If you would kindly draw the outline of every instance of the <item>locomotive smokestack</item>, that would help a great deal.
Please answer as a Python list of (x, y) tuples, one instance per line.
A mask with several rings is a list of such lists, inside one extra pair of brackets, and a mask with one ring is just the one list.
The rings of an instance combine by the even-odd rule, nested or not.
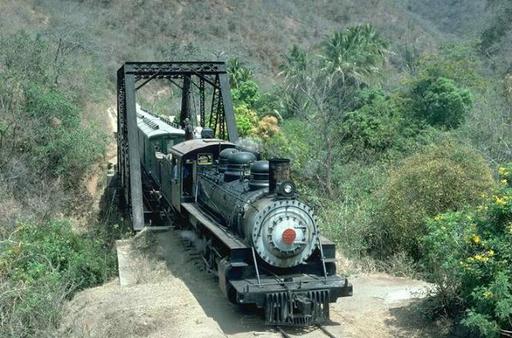
[(281, 158), (275, 158), (269, 160), (269, 193), (275, 193), (277, 187), (281, 182), (290, 180), (290, 160)]

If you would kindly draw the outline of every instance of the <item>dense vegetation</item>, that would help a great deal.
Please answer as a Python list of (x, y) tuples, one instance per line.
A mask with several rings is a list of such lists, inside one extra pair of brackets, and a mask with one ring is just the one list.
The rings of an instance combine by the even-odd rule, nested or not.
[(512, 310), (512, 271), (510, 261), (512, 254), (512, 174), (512, 165), (499, 167), (500, 184), (493, 192), (485, 195), (481, 204), (475, 207), (440, 214), (427, 221), (427, 233), (422, 239), (422, 247), (424, 254), (422, 260), (429, 278), (436, 283), (438, 290), (432, 301), (434, 311), (444, 311), (461, 319), (462, 323), (474, 333), (489, 337), (498, 336), (500, 329), (510, 331)]
[[(73, 47), (50, 38), (35, 37), (25, 32), (20, 32), (0, 38), (0, 149), (0, 336), (20, 337), (54, 335), (61, 316), (61, 305), (77, 291), (106, 281), (115, 271), (115, 261), (112, 249), (114, 228), (110, 229), (94, 224), (99, 221), (89, 214), (93, 199), (84, 190), (84, 179), (98, 161), (102, 159), (108, 140), (106, 130), (98, 127), (102, 120), (89, 111), (87, 120), (83, 118), (83, 110), (106, 98), (104, 86), (99, 86), (96, 78), (100, 73), (92, 69), (93, 60), (87, 54), (72, 52)], [(83, 218), (82, 223), (90, 225), (76, 231), (77, 218)], [(70, 67), (78, 60), (83, 68), (78, 71)]]
[[(512, 143), (512, 74), (510, 70), (511, 2), (504, 0), (477, 0), (468, 2), (379, 0), (321, 2), (312, 12), (310, 2), (202, 2), (187, 4), (177, 1), (7, 1), (0, 3), (0, 194), (0, 332), (9, 336), (55, 335), (62, 304), (78, 290), (106, 281), (116, 269), (111, 250), (113, 239), (121, 234), (121, 228), (102, 224), (116, 222), (97, 215), (86, 218), (87, 228), (76, 223), (91, 206), (91, 197), (84, 193), (84, 181), (94, 164), (101, 160), (109, 141), (101, 114), (113, 92), (116, 67), (125, 60), (156, 59), (228, 59), (237, 125), (245, 143), (258, 145), (266, 155), (291, 157), (294, 177), (303, 195), (318, 212), (323, 232), (337, 242), (343, 256), (398, 274), (413, 273), (435, 283), (436, 290), (429, 302), (431, 316), (448, 315), (472, 333), (492, 337), (501, 329), (512, 330), (512, 273), (510, 269), (511, 177)], [(164, 91), (141, 99), (163, 114), (171, 113), (170, 91)], [(162, 89), (159, 83), (149, 89)]]
[[(485, 336), (496, 336), (500, 329), (510, 329), (512, 309), (510, 301), (512, 271), (508, 268), (509, 250), (508, 224), (510, 217), (508, 188), (496, 188), (507, 184), (509, 176), (497, 180), (496, 165), (510, 160), (510, 113), (505, 96), (493, 95), (494, 102), (487, 101), (490, 93), (500, 93), (503, 83), (493, 83), (499, 74), (489, 73), (477, 45), (449, 44), (432, 53), (420, 55), (394, 86), (382, 87), (382, 74), (393, 71), (385, 62), (391, 51), (388, 44), (371, 25), (360, 25), (335, 33), (310, 48), (292, 47), (280, 68), (281, 83), (273, 89), (273, 97), (263, 100), (247, 69), (241, 71), (238, 61), (232, 61), (232, 81), (236, 84), (233, 92), (239, 115), (237, 121), (241, 134), (259, 139), (268, 155), (292, 157), (294, 173), (304, 194), (319, 210), (324, 231), (339, 243), (343, 253), (354, 259), (373, 257), (379, 265), (393, 267), (394, 272), (415, 271), (436, 284), (435, 312), (452, 315), (471, 332)], [(270, 137), (263, 137), (256, 126), (271, 115), (278, 124)], [(472, 210), (481, 210), (492, 195), (493, 213), (483, 212), (475, 222)], [(510, 176), (510, 167), (501, 167), (500, 174)], [(489, 115), (501, 117), (492, 122)], [(460, 244), (463, 238), (470, 248)], [(482, 135), (495, 135), (484, 140)]]

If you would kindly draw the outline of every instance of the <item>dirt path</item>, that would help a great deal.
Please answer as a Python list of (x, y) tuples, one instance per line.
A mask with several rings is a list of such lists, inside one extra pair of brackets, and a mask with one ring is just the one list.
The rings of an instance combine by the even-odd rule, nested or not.
[[(68, 314), (61, 328), (63, 335), (77, 337), (218, 337), (282, 337), (279, 333), (264, 326), (261, 314), (253, 312), (246, 312), (226, 300), (217, 285), (216, 278), (204, 270), (200, 261), (191, 254), (195, 250), (185, 247), (177, 230), (151, 234), (151, 245), (143, 245), (141, 250), (139, 244), (125, 246), (121, 250), (129, 262), (120, 263), (122, 271), (128, 270), (129, 286), (121, 287), (117, 279), (103, 286), (85, 291), (76, 296), (66, 310)], [(363, 276), (353, 276), (351, 280), (354, 286), (354, 297), (339, 299), (337, 303), (331, 305), (331, 323), (325, 326), (329, 332), (338, 337), (435, 337), (440, 336), (431, 324), (423, 321), (414, 305), (415, 299), (423, 296), (428, 285), (424, 282), (393, 277), (383, 274)], [(293, 337), (326, 337), (318, 328), (304, 330), (286, 330)]]
[[(117, 162), (117, 147), (114, 138), (114, 134), (117, 130), (117, 115), (115, 106), (110, 106), (106, 111), (107, 123), (106, 127), (112, 138), (112, 142), (107, 145), (106, 153), (105, 158), (108, 164), (114, 166)], [(97, 200), (101, 197), (102, 192), (98, 192), (98, 189), (100, 181), (100, 177), (105, 174), (105, 163), (101, 162), (94, 168), (91, 175), (90, 174), (85, 183), (86, 190), (91, 196)], [(97, 203), (94, 204), (97, 206)]]

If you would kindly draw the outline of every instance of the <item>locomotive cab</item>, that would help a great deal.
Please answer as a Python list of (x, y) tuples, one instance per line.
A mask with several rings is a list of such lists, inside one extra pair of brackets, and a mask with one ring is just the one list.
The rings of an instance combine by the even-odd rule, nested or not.
[(171, 181), (172, 191), (172, 205), (175, 210), (181, 211), (181, 203), (186, 202), (194, 202), (196, 198), (197, 184), (197, 174), (200, 168), (211, 165), (219, 160), (219, 155), (222, 150), (235, 147), (234, 144), (224, 140), (216, 139), (192, 139), (175, 145), (171, 148), (172, 162), (172, 177)]

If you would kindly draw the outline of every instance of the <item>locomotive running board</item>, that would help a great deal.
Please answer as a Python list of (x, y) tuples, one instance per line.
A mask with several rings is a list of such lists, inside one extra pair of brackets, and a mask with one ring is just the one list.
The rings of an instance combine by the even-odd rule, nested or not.
[(247, 245), (222, 228), (217, 222), (209, 217), (198, 208), (195, 203), (182, 203), (181, 206), (186, 210), (189, 215), (189, 220), (192, 225), (197, 227), (197, 223), (203, 225), (207, 230), (221, 241), (232, 250), (241, 249), (251, 249)]

